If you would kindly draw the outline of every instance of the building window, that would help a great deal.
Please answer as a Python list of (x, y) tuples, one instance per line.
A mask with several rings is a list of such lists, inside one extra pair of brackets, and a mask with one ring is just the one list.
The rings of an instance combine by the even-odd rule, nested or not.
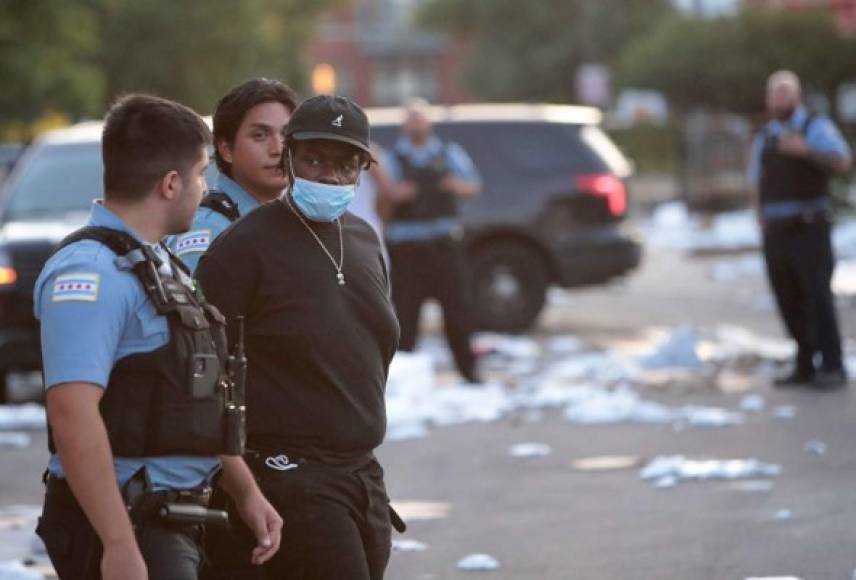
[(438, 94), (433, 59), (421, 58), (399, 58), (379, 61), (376, 62), (373, 82), (373, 101), (379, 105), (399, 105), (412, 97), (422, 97), (435, 102)]

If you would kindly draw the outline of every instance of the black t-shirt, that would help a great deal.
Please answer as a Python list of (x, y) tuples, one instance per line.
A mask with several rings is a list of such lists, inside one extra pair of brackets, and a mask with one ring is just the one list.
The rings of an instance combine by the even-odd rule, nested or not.
[[(235, 317), (243, 314), (246, 318), (248, 448), (266, 451), (280, 450), (330, 461), (348, 461), (365, 456), (381, 443), (386, 429), (384, 392), (389, 364), (397, 348), (399, 327), (388, 292), (388, 278), (377, 235), (365, 221), (347, 212), (342, 218), (345, 285), (338, 285), (336, 268), (304, 225), (283, 201), (277, 200), (258, 208), (227, 229), (211, 246), (195, 272), (206, 298), (223, 312), (229, 322), (230, 344), (234, 344)], [(339, 261), (339, 238), (336, 224), (307, 221), (333, 257)]]

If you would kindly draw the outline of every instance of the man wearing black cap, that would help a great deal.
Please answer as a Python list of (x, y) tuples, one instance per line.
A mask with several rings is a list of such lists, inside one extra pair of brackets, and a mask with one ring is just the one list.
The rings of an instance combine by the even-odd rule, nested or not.
[[(249, 359), (247, 405), (248, 460), (265, 494), (286, 521), (280, 553), (264, 567), (268, 578), (376, 580), (382, 578), (389, 557), (391, 512), (381, 469), (372, 452), (383, 441), (386, 425), (384, 390), (389, 364), (398, 344), (399, 329), (389, 294), (388, 278), (377, 235), (367, 223), (346, 211), (362, 169), (370, 163), (368, 119), (360, 108), (343, 97), (324, 95), (308, 99), (295, 111), (289, 122), (284, 160), (291, 184), (285, 195), (245, 216), (212, 244), (196, 272), (207, 299), (220, 308), (230, 322), (240, 315), (246, 316), (246, 352)], [(260, 578), (249, 562), (253, 539), (236, 518), (234, 536), (209, 542), (209, 555), (216, 578)]]

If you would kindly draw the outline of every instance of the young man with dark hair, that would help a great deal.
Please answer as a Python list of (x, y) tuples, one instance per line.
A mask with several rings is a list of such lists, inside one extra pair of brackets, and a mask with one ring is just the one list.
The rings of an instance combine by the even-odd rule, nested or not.
[(243, 435), (240, 422), (230, 423), (221, 387), (238, 388), (225, 372), (226, 349), (222, 315), (198, 298), (189, 275), (158, 240), (188, 229), (204, 190), (210, 132), (198, 114), (175, 102), (144, 95), (129, 95), (116, 102), (107, 115), (102, 135), (105, 198), (94, 203), (88, 225), (67, 237), (46, 264), (34, 287), (34, 312), (40, 323), (51, 456), (47, 472), (44, 510), (37, 529), (61, 580), (136, 580), (164, 578), (195, 580), (201, 559), (201, 524), (179, 514), (218, 515), (206, 509), (211, 478), (222, 459), (222, 486), (233, 495), (240, 515), (258, 538), (252, 560), (260, 565), (277, 551), (282, 521), (260, 491), (240, 455)]
[(199, 259), (213, 240), (234, 221), (262, 204), (279, 196), (288, 181), (281, 167), (281, 159), (284, 146), (284, 132), (290, 116), (297, 104), (297, 98), (293, 90), (278, 81), (260, 78), (246, 82), (234, 88), (218, 102), (213, 118), (215, 158), (219, 173), (216, 185), (204, 199), (189, 231), (170, 240), (169, 245), (191, 270), (195, 269)]
[[(397, 348), (398, 326), (388, 293), (389, 283), (377, 235), (365, 221), (347, 212), (361, 171), (370, 160), (368, 119), (360, 108), (344, 97), (324, 95), (308, 99), (297, 108), (289, 123), (286, 160), (292, 183), (284, 196), (242, 218), (212, 245), (196, 272), (206, 296), (231, 320), (242, 314), (247, 318), (248, 394), (248, 462), (267, 497), (286, 520), (281, 551), (263, 568), (270, 579), (375, 580), (382, 578), (390, 555), (391, 513), (381, 468), (372, 452), (383, 441), (386, 425), (384, 390), (389, 364)], [(248, 578), (252, 534), (236, 525), (236, 533), (208, 544), (215, 579)]]

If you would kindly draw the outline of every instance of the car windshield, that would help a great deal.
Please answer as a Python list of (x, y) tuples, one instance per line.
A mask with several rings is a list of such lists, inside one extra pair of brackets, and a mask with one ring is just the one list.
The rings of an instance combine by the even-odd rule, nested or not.
[(4, 213), (4, 220), (33, 216), (39, 214), (78, 211), (87, 211), (93, 199), (101, 197), (103, 192), (102, 179), (103, 172), (99, 142), (80, 144), (46, 145), (42, 147), (27, 159), (23, 160), (20, 172), (9, 184), (10, 188)]
[[(20, 172), (9, 182), (2, 221), (37, 218), (42, 215), (75, 212), (88, 212), (93, 200), (103, 197), (103, 167), (99, 141), (86, 143), (44, 145), (21, 161)], [(216, 171), (213, 160), (206, 172), (206, 180), (209, 185), (216, 184)]]

